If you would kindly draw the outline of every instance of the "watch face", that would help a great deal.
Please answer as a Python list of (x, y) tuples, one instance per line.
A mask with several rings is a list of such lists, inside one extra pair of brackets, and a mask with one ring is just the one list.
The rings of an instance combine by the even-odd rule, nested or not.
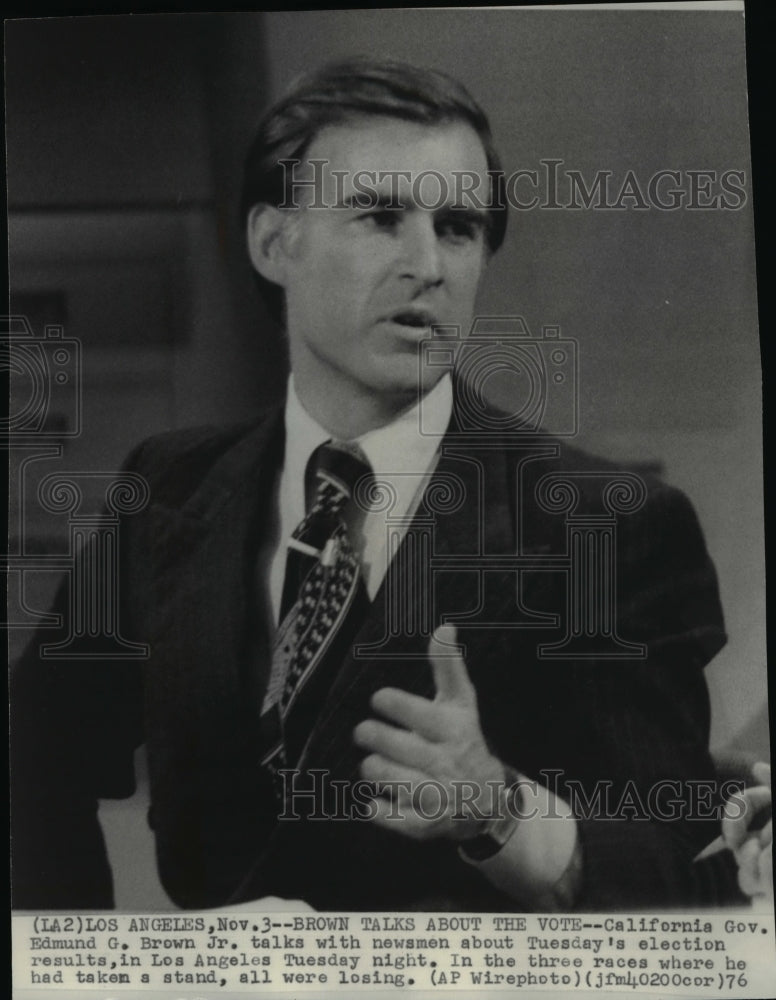
[[(468, 860), (481, 861), (491, 857), (498, 853), (511, 836), (519, 823), (521, 799), (520, 776), (509, 768), (505, 768), (505, 783), (499, 791), (499, 810), (496, 816), (486, 821), (484, 828), (478, 835), (462, 843), (460, 847), (461, 852)], [(518, 799), (517, 809), (514, 808), (514, 799)]]
[(465, 860), (476, 862), (485, 860), (495, 855), (500, 850), (503, 845), (487, 834), (483, 834), (464, 842), (460, 846), (459, 851)]

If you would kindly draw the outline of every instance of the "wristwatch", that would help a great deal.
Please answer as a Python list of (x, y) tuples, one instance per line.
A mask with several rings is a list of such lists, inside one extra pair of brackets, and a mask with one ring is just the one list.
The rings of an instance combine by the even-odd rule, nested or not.
[(485, 820), (483, 826), (475, 836), (465, 840), (459, 846), (459, 853), (464, 860), (470, 863), (477, 863), (491, 858), (501, 850), (513, 834), (519, 824), (520, 818), (522, 780), (519, 774), (508, 765), (504, 765), (504, 783), (498, 789), (498, 805), (493, 816)]

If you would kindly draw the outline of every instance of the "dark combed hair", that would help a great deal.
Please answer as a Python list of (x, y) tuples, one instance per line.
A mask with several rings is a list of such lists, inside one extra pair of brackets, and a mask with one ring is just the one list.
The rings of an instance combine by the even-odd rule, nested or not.
[[(284, 97), (268, 110), (260, 123), (247, 155), (240, 206), (241, 219), (245, 220), (251, 208), (260, 203), (279, 206), (290, 193), (284, 189), (288, 173), (280, 164), (281, 160), (302, 160), (319, 132), (327, 126), (341, 124), (362, 116), (386, 116), (432, 125), (460, 120), (471, 125), (483, 143), (491, 184), (487, 240), (490, 251), (495, 252), (503, 242), (507, 221), (503, 172), (498, 154), (494, 146), (487, 116), (462, 84), (441, 72), (395, 61), (359, 57), (328, 65), (296, 81)], [(257, 274), (260, 290), (273, 316), (279, 320), (282, 315), (283, 292), (280, 288)]]

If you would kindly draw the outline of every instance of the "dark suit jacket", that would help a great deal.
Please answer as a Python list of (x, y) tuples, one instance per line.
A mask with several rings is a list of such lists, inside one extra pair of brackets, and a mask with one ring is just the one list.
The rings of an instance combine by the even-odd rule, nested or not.
[[(272, 894), (307, 899), (315, 908), (513, 910), (521, 905), (503, 896), (444, 841), (417, 843), (359, 820), (322, 822), (312, 817), (278, 824), (269, 778), (262, 770), (259, 708), (269, 669), (270, 639), (261, 620), (253, 570), (283, 449), (282, 415), (275, 411), (251, 429), (185, 431), (152, 439), (137, 449), (127, 464), (150, 483), (151, 504), (125, 522), (121, 540), (121, 628), (125, 637), (151, 644), (147, 663), (38, 660), (35, 642), (18, 668), (14, 684), (16, 819), (16, 904), (24, 908), (111, 906), (111, 881), (96, 815), (96, 798), (126, 796), (133, 791), (132, 749), (146, 741), (160, 876), (172, 899), (184, 907), (208, 907)], [(693, 510), (681, 493), (654, 480), (642, 509), (618, 520), (616, 554), (616, 589), (619, 635), (648, 649), (643, 659), (542, 659), (537, 646), (559, 640), (567, 623), (566, 574), (558, 567), (520, 574), (507, 567), (483, 574), (461, 562), (445, 571), (444, 558), (490, 555), (563, 556), (567, 545), (567, 519), (537, 504), (536, 485), (546, 473), (581, 471), (578, 514), (601, 513), (596, 475), (617, 470), (547, 437), (530, 462), (506, 435), (489, 436), (487, 445), (466, 435), (446, 438), (433, 484), (456, 481), (464, 496), (423, 503), (354, 644), (374, 651), (344, 659), (304, 754), (299, 787), (309, 787), (311, 769), (327, 770), (334, 779), (356, 778), (359, 759), (350, 732), (369, 713), (368, 697), (386, 683), (433, 697), (425, 634), (386, 635), (386, 607), (398, 575), (421, 571), (420, 533), (432, 523), (434, 571), (426, 574), (433, 626), (446, 615), (469, 615), (459, 629), (486, 736), (497, 756), (576, 802), (584, 865), (579, 908), (634, 908), (720, 901), (717, 883), (690, 861), (719, 832), (716, 821), (646, 818), (639, 807), (657, 781), (713, 781), (707, 746), (709, 709), (702, 668), (725, 642), (716, 581)], [(599, 815), (625, 796), (638, 804), (612, 820)], [(560, 616), (554, 625), (536, 623), (539, 614)], [(605, 794), (596, 816), (595, 789)], [(687, 800), (688, 784), (672, 797)]]

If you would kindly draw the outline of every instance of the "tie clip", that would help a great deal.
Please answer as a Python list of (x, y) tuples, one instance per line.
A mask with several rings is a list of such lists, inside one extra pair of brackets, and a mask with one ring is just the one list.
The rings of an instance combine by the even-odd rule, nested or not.
[(338, 543), (336, 539), (332, 538), (328, 539), (322, 551), (315, 548), (293, 537), (288, 539), (288, 547), (296, 550), (304, 554), (320, 560), (322, 566), (328, 568), (333, 566), (336, 561), (338, 550)]

